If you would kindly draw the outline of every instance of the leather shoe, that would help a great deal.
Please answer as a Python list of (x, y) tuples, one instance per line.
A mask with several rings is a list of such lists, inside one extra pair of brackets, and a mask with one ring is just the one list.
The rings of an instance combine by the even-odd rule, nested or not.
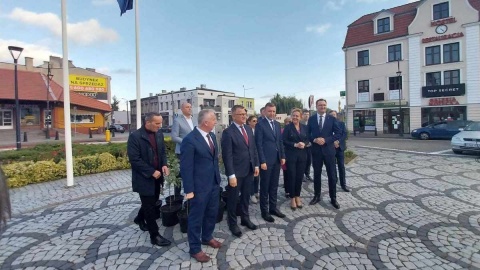
[(158, 235), (153, 238), (151, 238), (151, 242), (153, 245), (162, 246), (167, 246), (171, 245), (171, 242), (160, 235)]
[(269, 214), (262, 214), (262, 218), (266, 221), (269, 222), (273, 222), (275, 221), (273, 217)]
[(141, 221), (136, 218), (134, 219), (134, 223), (138, 225), (140, 229), (140, 230), (144, 231), (148, 231), (147, 226), (145, 220), (141, 220)]
[(276, 216), (280, 218), (285, 218), (286, 216), (286, 215), (282, 213), (277, 209), (275, 209), (269, 212), (272, 215)]
[(314, 205), (318, 203), (319, 201), (320, 203), (320, 196), (314, 196), (314, 197), (309, 204), (310, 205)]
[(241, 225), (246, 227), (251, 230), (255, 230), (259, 227), (258, 226), (251, 222), (252, 221), (248, 218), (242, 218), (241, 221)]
[(207, 262), (210, 260), (210, 257), (202, 251), (198, 252), (200, 253), (195, 254), (191, 254), (191, 257), (195, 258), (198, 262), (202, 263)]
[(331, 200), (331, 202), (332, 206), (333, 206), (337, 209), (341, 208), (340, 207), (337, 201), (335, 200)]
[(242, 236), (242, 232), (238, 226), (239, 225), (234, 224), (236, 225), (230, 226), (229, 227), (232, 234), (233, 235), (237, 237), (241, 237)]
[(343, 189), (341, 190), (344, 190), (346, 192), (350, 192), (350, 190), (345, 186), (340, 187)]
[(213, 248), (217, 249), (221, 247), (222, 245), (221, 243), (213, 238), (210, 241), (206, 242), (202, 242), (203, 245), (207, 245)]

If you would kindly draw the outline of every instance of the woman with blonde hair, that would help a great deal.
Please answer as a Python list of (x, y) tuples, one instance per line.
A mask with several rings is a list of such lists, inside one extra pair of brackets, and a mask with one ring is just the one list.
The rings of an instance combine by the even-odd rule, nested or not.
[(307, 153), (306, 148), (309, 144), (308, 135), (308, 129), (306, 125), (300, 123), (302, 115), (302, 111), (299, 109), (293, 109), (291, 115), (292, 122), (284, 127), (283, 140), (285, 152), (288, 180), (287, 184), (288, 184), (289, 197), (291, 198), (291, 209), (295, 210), (303, 207), (300, 196), (302, 186), (303, 176), (305, 169), (307, 158)]

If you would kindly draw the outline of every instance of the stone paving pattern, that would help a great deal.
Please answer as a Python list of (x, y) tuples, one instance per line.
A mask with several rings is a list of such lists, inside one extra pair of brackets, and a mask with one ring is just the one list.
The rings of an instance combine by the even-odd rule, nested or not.
[(216, 226), (215, 235), (223, 244), (219, 251), (203, 245), (204, 251), (213, 258), (209, 263), (201, 264), (190, 258), (188, 252), (187, 235), (180, 232), (179, 225), (165, 229), (159, 221), (161, 234), (174, 241), (170, 247), (155, 247), (150, 244), (147, 232), (140, 231), (133, 221), (140, 204), (137, 194), (130, 191), (130, 171), (120, 171), (76, 178), (77, 186), (65, 189), (65, 180), (39, 184), (12, 190), (11, 194), (15, 214), (6, 230), (0, 237), (0, 269), (380, 269), (480, 269), (480, 164), (473, 158), (432, 156), (357, 148), (358, 157), (347, 169), (347, 181), (353, 192), (337, 194), (341, 209), (336, 211), (329, 203), (328, 190), (323, 180), (322, 202), (314, 206), (307, 206), (312, 197), (313, 183), (304, 184), (302, 195), (305, 207), (296, 211), (290, 211), (289, 202), (284, 196), (283, 188), (279, 188), (279, 206), (287, 217), (268, 224), (261, 218), (258, 204), (251, 206), (251, 220), (260, 226), (255, 232), (241, 227), (244, 235), (240, 238), (231, 236), (225, 219)]

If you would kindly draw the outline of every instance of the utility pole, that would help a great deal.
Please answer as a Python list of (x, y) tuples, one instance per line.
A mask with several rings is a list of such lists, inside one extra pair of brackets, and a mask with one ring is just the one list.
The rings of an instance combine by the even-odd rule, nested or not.
[(246, 86), (242, 85), (244, 92), (244, 96), (243, 94), (244, 99), (246, 97), (245, 92), (247, 90), (255, 89), (253, 87), (251, 88), (246, 88), (244, 87)]
[(52, 119), (49, 105), (50, 87), (50, 83), (53, 77), (53, 76), (51, 73), (50, 63), (48, 63), (47, 76), (47, 105), (46, 110), (47, 110), (45, 122), (46, 122), (46, 139), (50, 139), (50, 126), (52, 123)]

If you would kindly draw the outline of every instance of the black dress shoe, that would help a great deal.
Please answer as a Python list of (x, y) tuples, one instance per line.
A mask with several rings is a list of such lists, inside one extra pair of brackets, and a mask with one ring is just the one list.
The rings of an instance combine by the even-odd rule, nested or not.
[(344, 190), (346, 192), (350, 192), (350, 190), (345, 186), (340, 187), (343, 189), (341, 190)]
[(314, 197), (309, 204), (310, 205), (314, 205), (320, 202), (320, 196), (314, 196)]
[(276, 216), (280, 218), (284, 218), (287, 216), (281, 212), (277, 209), (275, 209), (268, 212), (271, 213), (269, 214)]
[(242, 233), (239, 227), (237, 226), (239, 225), (234, 224), (236, 225), (230, 226), (229, 227), (232, 234), (233, 235), (237, 237), (241, 237), (242, 235)]
[(246, 227), (251, 230), (255, 230), (259, 227), (258, 226), (251, 222), (252, 221), (248, 218), (244, 218), (242, 219), (241, 220), (241, 225)]
[(335, 200), (331, 200), (331, 202), (332, 206), (333, 206), (337, 209), (341, 208), (340, 207), (337, 201)]
[(158, 235), (153, 238), (151, 238), (151, 242), (153, 245), (162, 246), (167, 246), (171, 245), (171, 242), (160, 235)]
[(262, 214), (262, 218), (266, 221), (269, 222), (273, 222), (275, 221), (273, 217), (269, 214)]
[(148, 231), (147, 226), (145, 220), (138, 220), (136, 217), (134, 220), (134, 223), (138, 225), (140, 229), (140, 230), (144, 231)]

